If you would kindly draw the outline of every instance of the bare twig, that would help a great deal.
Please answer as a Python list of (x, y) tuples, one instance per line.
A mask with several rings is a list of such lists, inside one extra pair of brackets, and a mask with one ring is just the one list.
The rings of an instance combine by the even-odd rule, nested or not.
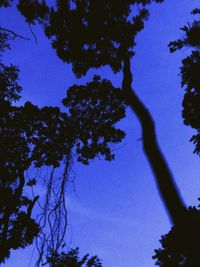
[(25, 40), (29, 40), (31, 39), (18, 34), (11, 30), (3, 27), (0, 27), (0, 30), (6, 32), (7, 32), (13, 35), (14, 39), (16, 38), (20, 38)]
[(36, 36), (32, 29), (30, 22), (29, 24), (28, 22), (29, 28), (35, 40), (35, 43), (39, 42), (38, 41)]

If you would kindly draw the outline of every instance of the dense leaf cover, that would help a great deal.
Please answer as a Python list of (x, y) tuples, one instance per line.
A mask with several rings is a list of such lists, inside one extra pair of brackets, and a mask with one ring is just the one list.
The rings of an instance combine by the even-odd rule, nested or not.
[(125, 56), (134, 56), (133, 48), (136, 44), (135, 40), (136, 34), (144, 28), (144, 22), (148, 17), (148, 11), (146, 6), (153, 2), (161, 3), (163, 0), (123, 0), (118, 1), (112, 0), (56, 0), (53, 6), (48, 6), (45, 1), (31, 0), (19, 0), (17, 5), (19, 10), (28, 22), (33, 24), (37, 21), (43, 25), (47, 37), (52, 41), (52, 47), (56, 50), (58, 57), (65, 62), (72, 63), (74, 73), (79, 77), (86, 74), (87, 70), (93, 67), (97, 68), (109, 64), (114, 72), (121, 70), (123, 60)]
[(75, 85), (69, 88), (67, 92), (67, 97), (63, 99), (63, 104), (69, 108), (71, 124), (76, 126), (74, 130), (78, 140), (76, 144), (77, 147), (76, 151), (78, 155), (78, 160), (88, 165), (90, 159), (92, 159), (99, 154), (104, 155), (106, 160), (110, 160), (114, 159), (114, 155), (111, 151), (108, 145), (110, 143), (116, 143), (121, 141), (125, 135), (123, 131), (114, 127), (115, 122), (116, 123), (125, 116), (125, 103), (122, 98), (121, 91), (119, 88), (114, 88), (109, 80), (103, 79), (102, 81), (99, 76), (94, 76), (93, 81), (88, 83), (84, 87), (83, 85), (79, 86)]
[(199, 245), (200, 241), (200, 210), (194, 207), (189, 207), (184, 219), (174, 226), (172, 228), (169, 233), (163, 236), (160, 241), (162, 246), (162, 248), (155, 250), (156, 254), (152, 257), (156, 260), (156, 266), (169, 267), (196, 267), (200, 266), (200, 259), (199, 257), (200, 249)]
[[(97, 68), (106, 65), (110, 65), (113, 71), (116, 72), (120, 70), (122, 66), (122, 62), (125, 56), (131, 56), (135, 54), (132, 49), (135, 45), (135, 35), (144, 28), (144, 21), (148, 16), (148, 10), (144, 7), (152, 1), (130, 1), (99, 0), (95, 1), (87, 0), (68, 1), (58, 0), (55, 7), (51, 9), (49, 20), (45, 24), (45, 32), (52, 42), (52, 47), (57, 50), (57, 55), (65, 62), (72, 63), (74, 72), (78, 77), (86, 74), (87, 70), (93, 67)], [(138, 5), (138, 11), (132, 12), (134, 5)], [(163, 1), (155, 1), (159, 2)]]
[[(196, 134), (192, 136), (191, 140), (195, 146), (194, 153), (200, 154), (200, 53), (199, 49), (200, 45), (200, 21), (197, 17), (192, 23), (188, 23), (188, 25), (183, 27), (181, 31), (184, 31), (184, 37), (176, 41), (170, 43), (169, 45), (171, 52), (173, 52), (184, 47), (188, 47), (192, 49), (191, 54), (182, 60), (181, 73), (182, 85), (185, 89), (185, 93), (182, 105), (183, 105), (183, 110), (182, 115), (185, 124), (190, 126), (196, 130)], [(195, 9), (191, 12), (196, 16), (200, 16), (200, 9)]]
[(38, 197), (32, 200), (27, 197), (23, 194), (23, 189), (25, 185), (24, 172), (30, 165), (29, 150), (26, 138), (24, 135), (24, 130), (22, 126), (20, 128), (21, 121), (19, 118), (19, 114), (22, 109), (12, 106), (12, 102), (18, 100), (20, 97), (19, 93), (22, 89), (18, 84), (18, 70), (15, 66), (6, 67), (1, 64), (0, 77), (1, 82), (0, 113), (0, 168), (1, 172), (0, 187), (0, 244), (1, 248), (0, 253), (0, 262), (2, 262), (9, 256), (11, 247), (12, 249), (23, 248), (32, 243), (34, 237), (38, 234), (39, 228), (34, 219), (31, 218), (31, 212), (34, 204)]

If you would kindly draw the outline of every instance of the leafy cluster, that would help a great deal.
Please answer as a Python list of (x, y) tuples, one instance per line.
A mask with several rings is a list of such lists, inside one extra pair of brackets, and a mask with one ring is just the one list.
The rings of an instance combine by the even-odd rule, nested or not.
[(46, 1), (30, 0), (19, 0), (17, 5), (18, 9), (25, 18), (26, 20), (26, 22), (33, 24), (37, 21), (41, 23), (45, 20), (49, 12), (49, 8), (46, 3)]
[(32, 200), (23, 195), (23, 191), (25, 184), (24, 171), (30, 166), (29, 153), (29, 148), (21, 125), (21, 121), (19, 118), (19, 114), (22, 109), (14, 106), (11, 104), (21, 98), (19, 94), (22, 88), (18, 85), (18, 69), (12, 65), (8, 67), (1, 64), (0, 73), (0, 123), (0, 168), (1, 172), (0, 187), (0, 248), (1, 246), (0, 255), (0, 262), (3, 262), (9, 255), (11, 249), (23, 248), (32, 243), (33, 239), (39, 232), (39, 227), (35, 220), (31, 218), (31, 211), (38, 197)]
[(94, 257), (89, 258), (89, 254), (84, 255), (80, 260), (79, 253), (79, 248), (75, 248), (77, 249), (72, 249), (67, 252), (68, 253), (63, 252), (59, 254), (57, 253), (52, 253), (51, 257), (46, 258), (52, 267), (102, 267), (101, 261), (99, 260), (97, 256), (92, 256)]
[(7, 187), (4, 183), (3, 187), (1, 182), (0, 193), (0, 248), (1, 246), (0, 255), (0, 262), (4, 262), (7, 257), (9, 257), (11, 248), (12, 249), (24, 248), (28, 245), (32, 244), (34, 237), (38, 235), (39, 230), (39, 226), (31, 216), (31, 209), (34, 203), (34, 200), (29, 199), (23, 195), (22, 189), (18, 187), (14, 186), (14, 183), (7, 183)]
[(10, 65), (11, 66), (6, 66), (1, 63), (0, 64), (0, 101), (4, 101), (9, 102), (16, 101), (20, 99), (20, 97), (19, 93), (20, 93), (22, 89), (20, 85), (17, 82), (19, 75), (19, 70), (16, 66)]
[[(85, 0), (81, 1), (61, 1), (57, 1), (57, 8), (51, 10), (50, 16), (50, 20), (45, 29), (47, 36), (52, 39), (52, 45), (56, 50), (59, 57), (64, 61), (73, 63), (73, 71), (79, 76), (85, 74), (90, 67), (96, 67), (109, 64), (115, 72), (121, 68), (121, 60), (127, 48), (132, 47), (135, 43), (133, 38), (137, 30), (137, 26), (127, 19), (131, 12), (130, 5), (130, 1), (89, 1)], [(140, 13), (141, 19), (146, 18), (146, 13), (143, 9)]]
[(193, 207), (189, 207), (185, 216), (186, 217), (174, 226), (172, 228), (169, 233), (163, 236), (160, 241), (162, 246), (162, 248), (155, 250), (156, 254), (152, 257), (156, 260), (156, 266), (169, 267), (196, 267), (200, 266), (200, 259), (199, 257), (200, 249), (199, 245), (200, 241), (200, 227), (199, 229), (200, 221), (200, 209)]
[[(101, 0), (93, 1), (89, 0), (75, 1), (67, 0), (69, 1), (57, 0), (56, 3), (56, 7), (51, 9), (49, 19), (45, 25), (45, 31), (47, 36), (51, 39), (53, 48), (57, 50), (57, 55), (65, 62), (72, 63), (74, 73), (78, 76), (85, 75), (88, 69), (92, 67), (96, 68), (109, 64), (115, 73), (121, 69), (121, 63), (126, 55), (132, 56), (134, 53), (132, 49), (135, 44), (135, 35), (144, 28), (144, 21), (148, 16), (148, 10), (143, 7), (152, 1), (119, 0), (121, 1), (109, 0)], [(138, 6), (138, 12), (132, 13), (132, 8), (136, 3)]]
[(0, 7), (7, 7), (11, 6), (11, 5), (13, 1), (14, 0), (0, 0)]
[(0, 63), (1, 61), (1, 57), (3, 52), (7, 49), (9, 49), (9, 45), (7, 41), (9, 37), (8, 38), (8, 33), (4, 32), (5, 31), (0, 30)]
[[(190, 125), (192, 128), (196, 129), (197, 133), (192, 136), (191, 140), (195, 146), (194, 153), (200, 154), (200, 50), (199, 52), (200, 44), (200, 23), (199, 19), (195, 19), (192, 23), (187, 23), (189, 24), (181, 29), (184, 31), (184, 38), (180, 39), (169, 44), (170, 51), (173, 52), (184, 47), (188, 47), (192, 48), (191, 54), (182, 60), (181, 74), (182, 82), (182, 87), (184, 87), (186, 92), (185, 93), (182, 105), (183, 107), (182, 116), (186, 125)], [(200, 16), (200, 9), (193, 9), (192, 14)]]
[(125, 135), (123, 131), (114, 127), (115, 123), (116, 123), (125, 116), (125, 103), (122, 98), (121, 89), (113, 87), (110, 81), (105, 79), (101, 80), (100, 76), (94, 76), (93, 81), (84, 86), (79, 86), (75, 85), (69, 88), (67, 92), (67, 97), (63, 99), (63, 104), (69, 108), (70, 118), (73, 122), (70, 124), (75, 126), (74, 132), (77, 137), (76, 150), (78, 156), (78, 160), (88, 165), (90, 159), (92, 159), (99, 154), (104, 155), (106, 160), (111, 160), (115, 158), (108, 145), (110, 143), (118, 143), (123, 139)]
[[(121, 70), (123, 60), (125, 56), (134, 56), (133, 48), (136, 44), (135, 40), (136, 34), (144, 28), (144, 22), (148, 17), (149, 13), (146, 6), (152, 2), (160, 3), (164, 0), (122, 0), (118, 1), (112, 0), (56, 0), (53, 6), (48, 5), (46, 1), (32, 0), (19, 0), (17, 4), (18, 9), (25, 18), (28, 23), (33, 23), (38, 22), (42, 24), (46, 34), (52, 43), (52, 47), (56, 50), (58, 57), (65, 62), (72, 63), (74, 73), (78, 76), (85, 75), (88, 70), (92, 67), (97, 68), (101, 66), (108, 65), (116, 72)], [(2, 1), (7, 6), (12, 2), (8, 1)]]

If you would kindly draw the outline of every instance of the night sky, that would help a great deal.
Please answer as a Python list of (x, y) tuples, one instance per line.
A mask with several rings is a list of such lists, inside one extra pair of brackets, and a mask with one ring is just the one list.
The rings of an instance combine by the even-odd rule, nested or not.
[[(126, 118), (118, 124), (127, 134), (121, 144), (113, 146), (116, 151), (116, 159), (112, 162), (107, 162), (103, 159), (94, 159), (88, 167), (74, 161), (73, 169), (76, 176), (73, 183), (69, 184), (67, 198), (69, 225), (67, 235), (67, 246), (74, 248), (79, 245), (81, 254), (88, 253), (92, 255), (97, 254), (102, 261), (104, 267), (149, 267), (155, 265), (151, 258), (154, 253), (154, 249), (158, 248), (161, 235), (167, 233), (170, 228), (170, 223), (162, 202), (159, 196), (151, 170), (142, 150), (140, 126), (134, 114), (128, 109)], [(177, 184), (184, 200), (187, 205), (198, 205), (197, 199), (200, 195), (200, 161), (198, 156), (193, 154), (194, 145), (188, 142), (193, 132), (189, 127), (184, 126), (181, 116), (181, 105), (184, 92), (180, 85), (179, 70), (182, 58), (190, 52), (186, 48), (171, 55), (167, 46), (169, 42), (177, 39), (182, 36), (181, 27), (193, 18), (189, 11), (198, 6), (199, 0), (184, 0), (180, 1), (166, 0), (164, 4), (155, 4), (151, 6), (150, 11), (151, 16), (147, 22), (144, 30), (138, 35), (137, 40), (136, 54), (132, 61), (133, 79), (133, 87), (151, 112), (156, 124), (159, 143), (174, 175)], [(63, 63), (56, 55), (49, 42), (37, 26), (32, 28), (38, 40), (36, 44), (28, 26), (14, 8), (10, 9), (2, 9), (0, 15), (0, 25), (31, 38), (31, 42), (16, 38), (11, 44), (12, 49), (4, 55), (4, 62), (18, 65), (21, 71), (20, 77), (23, 90), (21, 104), (28, 100), (41, 107), (45, 105), (59, 106), (64, 111), (61, 101), (65, 96), (67, 88), (74, 84), (82, 84), (91, 79), (95, 73), (112, 80), (114, 85), (121, 86), (121, 74), (114, 75), (108, 67), (89, 71), (87, 77), (77, 80), (71, 70), (71, 66)], [(2, 266), (11, 267), (21, 267), (34, 266), (36, 249), (32, 246), (26, 249), (11, 253), (10, 259)]]

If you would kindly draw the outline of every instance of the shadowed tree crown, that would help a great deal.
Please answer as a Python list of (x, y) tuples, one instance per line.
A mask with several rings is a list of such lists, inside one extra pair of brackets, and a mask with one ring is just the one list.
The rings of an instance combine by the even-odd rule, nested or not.
[[(138, 32), (142, 30), (144, 26), (144, 20), (148, 18), (148, 11), (146, 6), (154, 2), (160, 3), (164, 0), (123, 0), (118, 1), (112, 0), (55, 0), (54, 6), (48, 6), (45, 1), (31, 0), (19, 0), (17, 6), (19, 10), (24, 16), (27, 22), (33, 24), (37, 21), (43, 25), (47, 37), (52, 41), (52, 46), (56, 51), (59, 58), (68, 63), (72, 63), (74, 73), (79, 77), (86, 74), (89, 68), (97, 68), (105, 65), (109, 65), (115, 73), (121, 70), (123, 60), (125, 56), (134, 56), (133, 48), (135, 45), (135, 38)], [(9, 1), (4, 2), (9, 4)]]

